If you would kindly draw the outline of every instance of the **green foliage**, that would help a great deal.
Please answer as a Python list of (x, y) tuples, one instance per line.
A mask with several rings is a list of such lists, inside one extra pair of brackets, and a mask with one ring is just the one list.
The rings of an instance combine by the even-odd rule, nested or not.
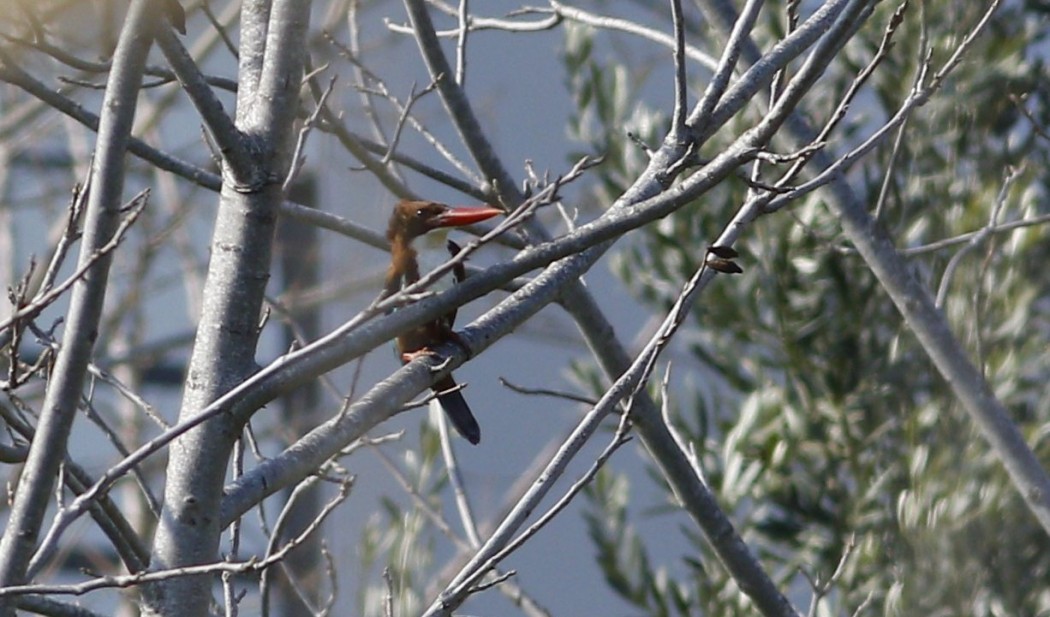
[(668, 576), (666, 569), (652, 567), (645, 544), (627, 520), (628, 484), (625, 478), (603, 469), (585, 491), (589, 506), (584, 514), (590, 537), (597, 550), (596, 559), (610, 588), (630, 604), (645, 610), (648, 615), (664, 617), (689, 615), (695, 600), (687, 586)]
[(648, 160), (644, 150), (627, 137), (631, 134), (639, 143), (654, 144), (666, 131), (668, 122), (665, 114), (640, 103), (635, 95), (645, 82), (647, 70), (610, 63), (594, 58), (594, 32), (591, 28), (568, 22), (566, 26), (566, 39), (562, 59), (567, 72), (566, 86), (573, 99), (573, 110), (568, 119), (567, 133), (570, 139), (586, 146), (586, 152), (574, 152), (569, 157), (574, 160), (585, 154), (597, 154), (605, 157), (600, 167), (599, 182), (592, 190), (599, 203), (608, 203), (623, 192), (645, 167)]
[[(675, 393), (676, 428), (694, 445), (709, 483), (756, 554), (795, 600), (808, 597), (809, 585), (799, 572), (825, 578), (835, 570), (851, 537), (857, 542), (833, 589), (820, 606), (821, 614), (849, 614), (871, 597), (866, 615), (1021, 615), (1050, 610), (1050, 595), (1044, 583), (1050, 568), (1050, 543), (866, 266), (840, 237), (839, 226), (817, 193), (750, 227), (738, 245), (745, 274), (717, 281), (706, 290), (681, 337), (704, 374), (717, 376), (690, 394)], [(1046, 214), (1048, 141), (1019, 109), (1024, 106), (1040, 128), (1050, 126), (1046, 68), (1036, 45), (1048, 36), (1037, 14), (1017, 6), (1005, 9), (940, 94), (911, 117), (893, 168), (890, 142), (863, 161), (850, 180), (873, 206), (885, 176), (891, 178), (880, 219), (904, 249), (982, 229), (1003, 194), (1000, 222)], [(1050, 254), (1044, 226), (990, 235), (961, 259), (946, 287), (944, 310), (954, 329), (1044, 460), (1050, 460), (1046, 437), (1050, 290), (1044, 268)], [(587, 521), (606, 581), (624, 599), (651, 615), (750, 614), (704, 541), (685, 529), (682, 560), (695, 575), (673, 580), (665, 565), (655, 564), (628, 516), (627, 478), (605, 472), (589, 493)], [(747, 186), (734, 179), (617, 248), (613, 269), (640, 300), (665, 310), (705, 256), (703, 250), (742, 203)], [(639, 150), (623, 132), (624, 118), (652, 117), (645, 104), (620, 84), (638, 82), (629, 65), (595, 67), (594, 41), (576, 30), (569, 37), (566, 65), (581, 111), (569, 128), (572, 137), (611, 153), (597, 190), (609, 202), (640, 167), (628, 152)], [(862, 100), (830, 143), (839, 151), (869, 134), (875, 123), (891, 116), (906, 95), (922, 53), (919, 10), (911, 8), (890, 56), (876, 72)], [(926, 3), (922, 16), (937, 68), (985, 6)], [(872, 54), (882, 30), (871, 24), (822, 80), (822, 97), (841, 93)], [(910, 263), (935, 295), (950, 261), (965, 243), (916, 255)], [(827, 101), (812, 108), (812, 122), (823, 122)], [(897, 7), (883, 4), (876, 14), (886, 16)]]
[[(359, 589), (357, 615), (383, 616), (387, 595), (393, 596), (394, 614), (420, 614), (427, 599), (424, 594), (425, 587), (431, 576), (434, 565), (436, 540), (434, 528), (427, 516), (417, 504), (406, 504), (384, 496), (380, 501), (381, 509), (373, 513), (362, 532), (359, 548), (360, 579), (373, 581)], [(429, 426), (422, 431), (420, 447), (404, 449), (398, 468), (412, 488), (414, 493), (436, 511), (440, 511), (440, 498), (447, 481), (443, 466), (439, 462), (440, 446), (436, 430)]]

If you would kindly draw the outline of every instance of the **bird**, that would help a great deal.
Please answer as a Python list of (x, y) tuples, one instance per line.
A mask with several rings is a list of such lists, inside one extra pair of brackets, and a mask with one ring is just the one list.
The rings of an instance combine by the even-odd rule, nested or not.
[[(428, 272), (459, 252), (459, 246), (449, 240), (444, 251), (425, 250), (420, 254), (413, 243), (423, 236), (437, 237), (443, 235), (435, 231), (480, 222), (504, 213), (501, 209), (485, 206), (465, 206), (453, 207), (432, 201), (416, 200), (403, 200), (396, 205), (390, 219), (387, 231), (387, 238), (391, 246), (391, 260), (385, 279), (383, 297), (387, 297), (416, 282), (421, 278), (421, 271)], [(396, 344), (402, 363), (406, 364), (421, 355), (433, 355), (432, 347), (448, 342), (463, 344), (458, 334), (452, 329), (457, 311), (453, 310), (435, 319), (397, 335)], [(452, 376), (448, 375), (431, 385), (438, 402), (459, 434), (472, 444), (479, 444), (481, 435), (480, 427)], [(453, 283), (461, 282), (466, 274), (461, 264), (453, 269)]]

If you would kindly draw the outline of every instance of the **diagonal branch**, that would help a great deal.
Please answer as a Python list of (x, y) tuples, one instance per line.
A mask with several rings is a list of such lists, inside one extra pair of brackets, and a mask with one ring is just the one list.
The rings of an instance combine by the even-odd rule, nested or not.
[(727, 87), (743, 48), (756, 21), (764, 0), (749, 0), (742, 12), (740, 17), (734, 25), (715, 72), (694, 112), (693, 116), (701, 121), (709, 115), (721, 98)]
[[(108, 253), (96, 260), (92, 273), (74, 286), (63, 342), (46, 394), (41, 418), (16, 494), (0, 547), (0, 587), (21, 583), (47, 509), (80, 398), (104, 303), (112, 254)], [(109, 242), (120, 223), (124, 172), (124, 157), (134, 117), (138, 95), (157, 17), (149, 0), (136, 0), (131, 5), (120, 35), (102, 107), (96, 151), (93, 162), (83, 239), (79, 261), (81, 265), (88, 263), (99, 250)], [(12, 614), (10, 603), (0, 603), (3, 614)]]
[(209, 134), (216, 143), (236, 182), (244, 186), (252, 186), (262, 180), (255, 178), (257, 166), (254, 162), (247, 141), (212, 90), (205, 77), (179, 39), (171, 29), (164, 28), (159, 31), (157, 38), (158, 47), (162, 50), (184, 90), (190, 98), (208, 129)]
[[(951, 331), (943, 313), (937, 309), (928, 289), (917, 280), (906, 260), (896, 251), (886, 230), (876, 222), (842, 175), (836, 175), (829, 188), (830, 205), (840, 216), (844, 231), (879, 280), (937, 368), (1003, 464), (1020, 494), (1044, 530), (1050, 535), (1050, 478), (984, 377), (968, 358), (968, 354)], [(993, 1), (984, 15), (958, 47), (931, 85), (939, 85), (982, 31), (1001, 2)], [(830, 165), (830, 155), (819, 153), (815, 158), (820, 165)]]

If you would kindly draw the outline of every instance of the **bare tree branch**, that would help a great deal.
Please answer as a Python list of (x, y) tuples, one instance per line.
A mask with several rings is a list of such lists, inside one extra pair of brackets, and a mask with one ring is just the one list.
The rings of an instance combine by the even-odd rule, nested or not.
[[(61, 349), (50, 381), (39, 427), (36, 432), (0, 546), (0, 588), (23, 581), (28, 562), (35, 545), (70, 432), (72, 422), (80, 397), (106, 293), (108, 269), (113, 257), (108, 254), (95, 260), (92, 275), (74, 288)], [(120, 223), (124, 172), (124, 155), (134, 116), (135, 107), (156, 18), (149, 1), (135, 0), (123, 27), (110, 74), (101, 116), (79, 263), (83, 265), (92, 260), (95, 253), (109, 242)], [(14, 610), (9, 603), (0, 602), (0, 612), (11, 616)]]
[(193, 102), (209, 130), (209, 134), (215, 141), (236, 182), (245, 187), (252, 187), (263, 180), (251, 177), (258, 167), (253, 162), (249, 145), (207, 83), (205, 78), (176, 35), (170, 29), (161, 29), (157, 37), (158, 46), (164, 53), (184, 89)]

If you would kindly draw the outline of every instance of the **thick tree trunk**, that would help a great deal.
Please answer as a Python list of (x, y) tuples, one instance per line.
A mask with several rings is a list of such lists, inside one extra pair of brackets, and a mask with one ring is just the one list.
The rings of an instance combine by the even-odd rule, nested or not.
[[(287, 0), (273, 3), (256, 2), (244, 4), (243, 22), (254, 26), (242, 32), (241, 76), (236, 124), (255, 159), (247, 187), (243, 176), (226, 166), (203, 300), (203, 307), (187, 377), (179, 420), (186, 420), (254, 372), (259, 323), (270, 266), (278, 209), (284, 198), (282, 187), (289, 160), (288, 148), (297, 107), (305, 53), (304, 43), (310, 3)], [(217, 515), (232, 447), (242, 431), (242, 420), (225, 413), (201, 425), (171, 444), (164, 509), (154, 542), (152, 567), (158, 570), (215, 561), (222, 529)], [(207, 614), (212, 596), (212, 576), (176, 577), (149, 586), (146, 614), (187, 616)]]

